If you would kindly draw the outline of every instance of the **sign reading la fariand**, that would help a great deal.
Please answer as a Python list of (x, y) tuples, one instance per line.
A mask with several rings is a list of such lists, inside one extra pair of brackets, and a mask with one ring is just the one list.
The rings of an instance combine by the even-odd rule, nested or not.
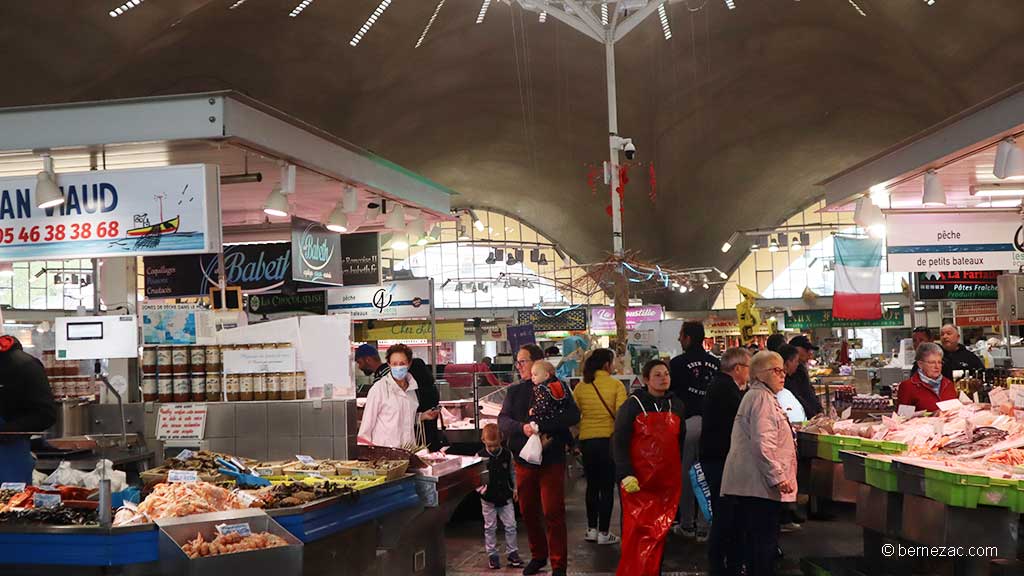
[(892, 212), (887, 215), (887, 259), (889, 272), (940, 272), (950, 270), (974, 271), (1015, 269), (1024, 263), (1024, 230), (1020, 216), (1014, 212), (937, 214), (901, 214)]
[(0, 178), (0, 260), (31, 260), (219, 252), (221, 245), (218, 167), (211, 165), (182, 165), (155, 168), (97, 171), (57, 174), (57, 181), (66, 202), (55, 208), (37, 209), (36, 204), (36, 177)]
[(342, 274), (342, 260), (340, 235), (325, 228), (321, 223), (293, 217), (292, 222), (292, 272), (294, 280), (306, 282), (342, 286)]

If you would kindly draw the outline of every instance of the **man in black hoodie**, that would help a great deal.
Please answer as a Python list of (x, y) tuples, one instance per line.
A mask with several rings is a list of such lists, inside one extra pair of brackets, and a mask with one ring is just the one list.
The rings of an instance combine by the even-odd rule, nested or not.
[(810, 419), (823, 411), (820, 401), (811, 382), (807, 365), (808, 361), (814, 357), (814, 352), (818, 350), (817, 346), (813, 345), (807, 336), (802, 334), (792, 338), (788, 344), (797, 349), (799, 355), (800, 363), (796, 370), (793, 374), (786, 377), (785, 388), (791, 391), (800, 403), (804, 410), (806, 418)]
[[(21, 343), (12, 336), (0, 336), (0, 432), (41, 432), (52, 426), (56, 420), (57, 410), (45, 371), (41, 363), (23, 350)], [(31, 482), (31, 475), (34, 465), (29, 445), (29, 436), (0, 438), (0, 482)]]
[(984, 366), (980, 358), (965, 347), (960, 341), (960, 335), (956, 327), (951, 324), (945, 324), (940, 331), (940, 342), (943, 349), (942, 368), (942, 375), (953, 381), (953, 371), (982, 370)]
[(682, 399), (685, 409), (686, 440), (682, 462), (684, 482), (679, 509), (679, 523), (674, 530), (677, 534), (703, 541), (707, 539), (707, 524), (702, 514), (698, 514), (695, 496), (689, 479), (689, 470), (698, 459), (701, 433), (704, 402), (707, 389), (715, 379), (720, 369), (720, 361), (704, 349), (705, 329), (700, 321), (687, 321), (681, 328), (679, 339), (684, 352), (670, 361), (671, 390), (676, 397)]

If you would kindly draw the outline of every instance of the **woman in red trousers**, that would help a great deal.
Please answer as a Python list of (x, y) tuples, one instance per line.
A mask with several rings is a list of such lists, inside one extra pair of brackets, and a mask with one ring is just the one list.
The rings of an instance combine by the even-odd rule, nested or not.
[(652, 360), (644, 366), (642, 373), (646, 387), (630, 396), (618, 411), (613, 439), (616, 470), (621, 486), (622, 528), (622, 551), (616, 576), (653, 576), (660, 573), (665, 540), (677, 511), (682, 488), (682, 452), (685, 429), (683, 424), (684, 403), (669, 392), (670, 378), (668, 365), (660, 360)]

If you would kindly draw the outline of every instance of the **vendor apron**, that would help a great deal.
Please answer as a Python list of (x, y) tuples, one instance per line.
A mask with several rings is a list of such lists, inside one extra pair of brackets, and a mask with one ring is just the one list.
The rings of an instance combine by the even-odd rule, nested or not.
[(679, 436), (681, 423), (679, 416), (671, 412), (647, 412), (640, 399), (633, 396), (644, 412), (634, 420), (630, 456), (641, 489), (632, 495), (621, 489), (622, 525), (621, 555), (616, 576), (655, 576), (659, 574), (666, 537), (677, 511), (682, 489), (682, 468), (680, 462)]
[[(6, 436), (0, 437), (0, 482), (11, 482), (31, 484), (34, 465), (34, 460), (31, 453), (29, 436), (22, 437), (16, 436)], [(4, 423), (4, 419), (0, 417), (0, 424)]]

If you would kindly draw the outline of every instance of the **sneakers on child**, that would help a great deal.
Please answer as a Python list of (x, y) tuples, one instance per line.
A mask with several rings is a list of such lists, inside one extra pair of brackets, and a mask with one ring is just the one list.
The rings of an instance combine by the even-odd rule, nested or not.
[(514, 568), (519, 568), (523, 567), (523, 562), (519, 556), (518, 552), (514, 551), (507, 555), (508, 566)]
[(597, 544), (602, 545), (608, 545), (615, 544), (620, 542), (620, 538), (614, 534), (608, 532), (598, 534)]
[(588, 542), (596, 542), (598, 539), (598, 533), (597, 529), (593, 528), (588, 528), (585, 535), (584, 540)]
[(501, 567), (500, 558), (497, 554), (493, 554), (489, 556), (489, 569), (500, 569)]

